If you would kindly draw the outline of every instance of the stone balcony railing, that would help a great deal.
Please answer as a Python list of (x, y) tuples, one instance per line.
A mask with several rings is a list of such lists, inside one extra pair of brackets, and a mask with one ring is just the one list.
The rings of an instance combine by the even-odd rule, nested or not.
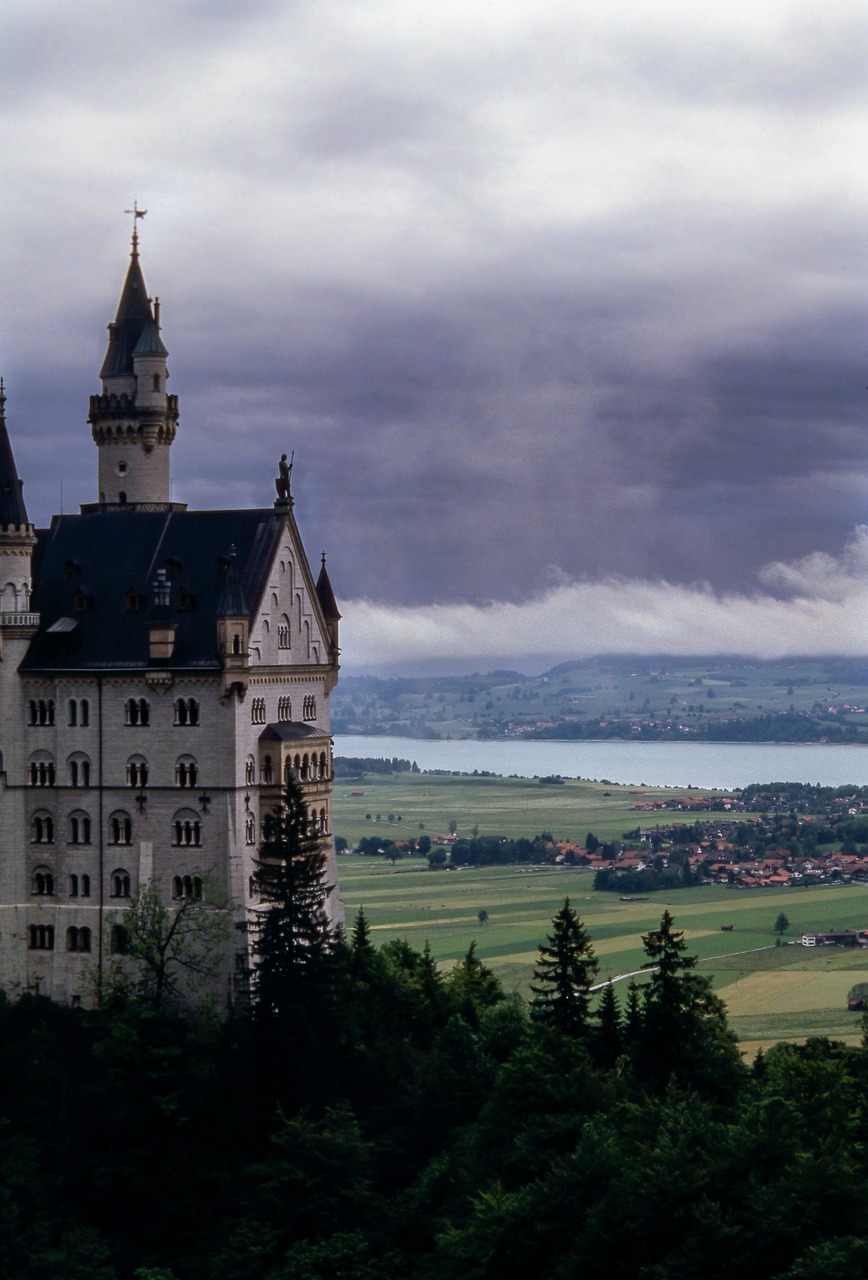
[(20, 612), (0, 611), (0, 627), (16, 626), (38, 628), (40, 621), (40, 614), (32, 612)]

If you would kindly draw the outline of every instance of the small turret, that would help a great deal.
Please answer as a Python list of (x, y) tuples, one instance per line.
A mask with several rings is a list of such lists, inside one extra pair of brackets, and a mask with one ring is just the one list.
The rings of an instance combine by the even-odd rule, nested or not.
[(321, 568), (316, 584), (316, 591), (328, 630), (330, 644), (332, 652), (332, 659), (336, 661), (339, 654), (339, 624), (341, 617), (330, 582), (326, 567), (326, 557), (323, 551), (321, 562)]
[(159, 300), (151, 304), (139, 261), (137, 221), (145, 212), (135, 209), (131, 259), (115, 319), (109, 326), (109, 343), (100, 373), (103, 393), (90, 397), (89, 421), (99, 452), (99, 502), (86, 508), (121, 506), (155, 510), (181, 505), (170, 503), (170, 447), (175, 437), (178, 418), (178, 397), (167, 393), (167, 350), (160, 333)]
[(34, 529), (28, 518), (23, 495), (23, 485), (18, 475), (7, 429), (5, 411), (6, 399), (4, 382), (0, 377), (0, 659), (3, 655), (4, 643), (14, 637), (26, 639), (35, 632), (39, 621), (38, 614), (31, 612), (32, 575), (32, 554), (36, 541)]

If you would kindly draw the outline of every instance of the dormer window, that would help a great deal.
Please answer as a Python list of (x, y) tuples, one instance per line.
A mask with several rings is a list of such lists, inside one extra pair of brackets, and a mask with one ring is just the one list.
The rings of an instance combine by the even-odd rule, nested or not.
[(126, 612), (138, 612), (141, 606), (141, 599), (137, 592), (131, 586), (127, 591), (124, 598), (124, 607)]
[(74, 612), (79, 613), (87, 612), (91, 605), (91, 598), (80, 588), (74, 593), (73, 600), (73, 608)]
[(175, 601), (176, 609), (180, 612), (185, 612), (194, 608), (196, 604), (196, 594), (185, 587), (181, 587), (176, 594)]
[(168, 607), (170, 603), (171, 593), (171, 589), (167, 577), (165, 569), (158, 569), (153, 588), (153, 595), (154, 605), (158, 607)]

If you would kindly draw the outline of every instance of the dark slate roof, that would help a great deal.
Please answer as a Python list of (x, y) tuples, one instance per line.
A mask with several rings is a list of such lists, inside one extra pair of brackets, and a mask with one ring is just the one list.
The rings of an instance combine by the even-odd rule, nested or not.
[(5, 394), (0, 386), (0, 529), (4, 529), (11, 525), (16, 527), (29, 524), (23, 496), (23, 486), (18, 474), (5, 422)]
[(325, 563), (325, 555), (323, 555), (321, 569), (316, 584), (316, 591), (326, 621), (340, 621), (341, 617), (330, 582)]
[(168, 351), (163, 342), (155, 319), (146, 321), (132, 353), (134, 355), (151, 355), (168, 356)]
[(297, 740), (314, 738), (321, 739), (329, 736), (326, 732), (301, 722), (292, 721), (270, 724), (259, 734), (259, 742)]
[[(134, 252), (130, 264), (122, 292), (115, 321), (110, 327), (109, 344), (100, 374), (101, 378), (133, 373), (132, 356), (149, 322), (153, 324), (154, 319), (137, 253)], [(157, 334), (157, 341), (162, 344)]]
[[(144, 669), (149, 663), (149, 623), (154, 619), (153, 586), (158, 569), (165, 570), (172, 588), (167, 618), (176, 624), (175, 654), (167, 665), (172, 669), (220, 670), (215, 622), (224, 597), (234, 546), (238, 589), (253, 612), (259, 607), (285, 525), (285, 516), (272, 510), (146, 512), (114, 510), (55, 517), (49, 529), (38, 531), (34, 560), (33, 609), (40, 612), (41, 624), (20, 670), (27, 672)], [(139, 599), (139, 610), (129, 611), (124, 605), (131, 590)], [(177, 595), (183, 591), (192, 607), (177, 609)], [(76, 624), (71, 630), (56, 627), (60, 619), (73, 619)]]

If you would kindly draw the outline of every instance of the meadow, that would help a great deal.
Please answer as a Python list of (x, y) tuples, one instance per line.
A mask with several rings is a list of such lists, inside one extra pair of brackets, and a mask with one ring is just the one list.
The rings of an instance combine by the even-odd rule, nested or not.
[[(380, 858), (350, 855), (339, 858), (340, 888), (349, 924), (362, 906), (378, 945), (398, 937), (421, 949), (427, 941), (435, 958), (447, 968), (475, 941), (479, 957), (494, 970), (507, 989), (527, 996), (538, 949), (566, 896), (587, 926), (600, 964), (600, 981), (639, 971), (645, 958), (640, 936), (658, 925), (664, 909), (670, 910), (704, 972), (728, 1006), (730, 1022), (746, 1053), (782, 1040), (827, 1035), (857, 1043), (861, 1034), (859, 1017), (847, 1011), (847, 992), (856, 982), (868, 982), (868, 952), (834, 947), (804, 948), (798, 940), (805, 931), (868, 927), (868, 887), (852, 885), (800, 889), (744, 891), (723, 886), (707, 886), (649, 895), (647, 900), (621, 901), (617, 895), (593, 891), (593, 873), (583, 868), (510, 866), (431, 871), (424, 859), (408, 859), (394, 866)], [(791, 922), (782, 945), (777, 947), (773, 924), (782, 910)], [(622, 1000), (628, 987), (625, 979), (615, 985)]]
[[(409, 857), (393, 865), (383, 857), (340, 856), (340, 888), (349, 924), (362, 906), (378, 943), (401, 937), (419, 949), (428, 942), (436, 959), (448, 968), (475, 940), (478, 953), (507, 987), (527, 996), (538, 949), (566, 896), (589, 929), (600, 965), (600, 981), (637, 971), (645, 959), (640, 935), (657, 926), (667, 907), (729, 1009), (730, 1023), (748, 1054), (779, 1040), (825, 1035), (857, 1042), (861, 1034), (859, 1016), (847, 1012), (847, 992), (857, 982), (868, 981), (868, 953), (838, 948), (804, 948), (796, 941), (806, 931), (868, 927), (868, 887), (851, 885), (747, 891), (723, 886), (705, 886), (649, 895), (646, 900), (621, 901), (618, 895), (593, 891), (593, 873), (584, 868), (518, 866), (429, 870), (426, 859)], [(639, 825), (724, 818), (725, 814), (636, 813), (634, 803), (674, 792), (644, 788), (641, 798), (628, 788), (581, 782), (546, 787), (532, 780), (403, 774), (365, 777), (359, 783), (339, 781), (334, 790), (335, 830), (354, 843), (361, 835), (379, 833), (394, 840), (456, 829), (461, 834), (535, 835), (542, 831), (581, 843), (589, 829), (601, 839), (612, 839)], [(773, 924), (782, 910), (791, 923), (779, 947)], [(623, 999), (627, 980), (615, 984)]]
[(418, 839), (423, 833), (434, 837), (454, 829), (460, 836), (489, 835), (530, 838), (547, 831), (557, 839), (582, 843), (590, 830), (602, 841), (618, 838), (640, 825), (715, 819), (729, 816), (724, 811), (700, 814), (675, 811), (646, 812), (635, 809), (637, 804), (689, 795), (715, 796), (723, 793), (672, 788), (634, 787), (572, 779), (555, 786), (532, 778), (403, 772), (389, 775), (367, 774), (359, 779), (336, 778), (333, 788), (334, 831), (354, 847), (363, 836), (379, 834), (394, 841)]

